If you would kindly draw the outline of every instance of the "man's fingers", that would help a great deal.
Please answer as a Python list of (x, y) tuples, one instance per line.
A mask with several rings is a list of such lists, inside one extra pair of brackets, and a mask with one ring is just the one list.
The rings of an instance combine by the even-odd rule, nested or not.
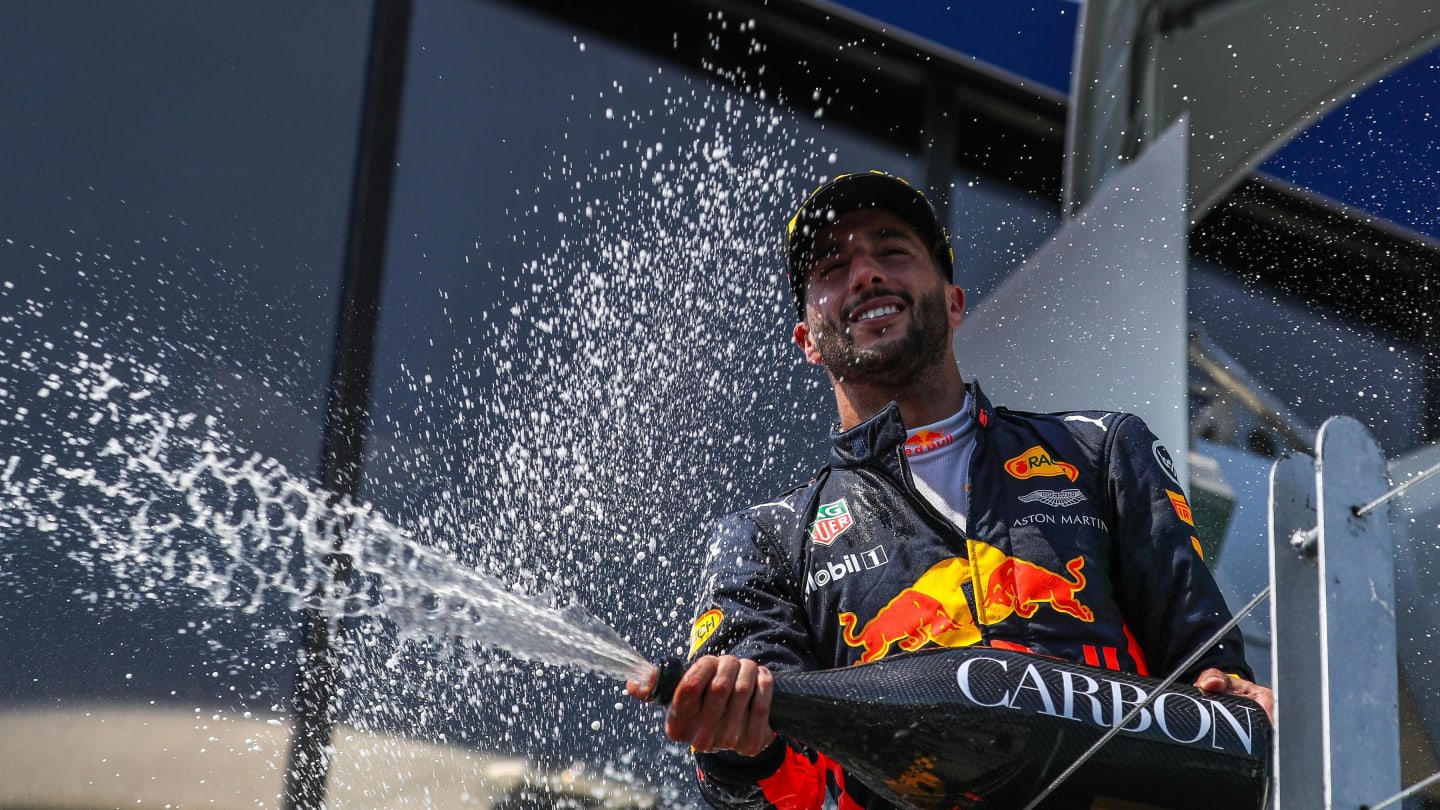
[(731, 656), (723, 656), (717, 659), (716, 669), (705, 688), (705, 692), (692, 744), (699, 750), (708, 751), (724, 746), (727, 741), (723, 737), (725, 720), (733, 700), (736, 682), (742, 667), (742, 660)]
[(735, 749), (740, 753), (751, 756), (757, 755), (769, 745), (775, 735), (769, 724), (769, 715), (773, 694), (773, 680), (771, 672), (761, 666), (756, 673), (756, 688), (750, 702), (750, 708), (741, 743), (743, 747)]
[(1274, 700), (1272, 690), (1241, 678), (1233, 678), (1214, 668), (1210, 668), (1200, 673), (1194, 685), (1202, 691), (1209, 693), (1230, 693), (1251, 699), (1261, 706), (1273, 724), (1274, 718)]
[(715, 656), (705, 656), (693, 662), (677, 685), (666, 718), (666, 734), (678, 742), (690, 742), (692, 732), (703, 706), (703, 699), (709, 682), (718, 664)]
[(639, 701), (649, 701), (659, 678), (659, 669), (655, 667), (649, 667), (647, 673), (642, 677), (634, 678), (626, 680), (626, 691), (629, 696)]
[(759, 668), (755, 661), (741, 659), (739, 663), (733, 686), (722, 715), (718, 718), (714, 741), (717, 747), (739, 750), (748, 722), (748, 717), (756, 683), (756, 673)]
[(1226, 674), (1215, 668), (1210, 668), (1201, 672), (1197, 677), (1194, 686), (1202, 691), (1209, 693), (1222, 693), (1230, 691), (1230, 679)]
[(692, 745), (698, 751), (729, 749), (748, 755), (759, 754), (774, 737), (767, 724), (773, 680), (768, 670), (753, 661), (729, 656), (708, 656), (698, 660), (688, 669), (678, 685), (666, 719), (666, 733), (672, 739)]
[(709, 750), (714, 747), (712, 742), (716, 725), (726, 708), (739, 665), (739, 659), (729, 656), (707, 656), (698, 660), (688, 669), (677, 687), (667, 718), (666, 730), (668, 736), (677, 741), (689, 743), (698, 750)]
[(1274, 699), (1272, 690), (1248, 681), (1240, 680), (1232, 687), (1232, 691), (1243, 696), (1253, 700), (1260, 705), (1273, 724), (1274, 720)]

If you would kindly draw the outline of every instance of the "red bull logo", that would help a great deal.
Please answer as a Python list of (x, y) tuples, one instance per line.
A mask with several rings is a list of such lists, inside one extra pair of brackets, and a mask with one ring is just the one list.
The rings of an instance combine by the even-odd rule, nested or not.
[(913, 652), (931, 643), (946, 647), (970, 646), (980, 641), (980, 634), (961, 586), (972, 576), (969, 562), (962, 558), (950, 558), (934, 565), (911, 586), (902, 591), (860, 628), (856, 629), (858, 618), (855, 613), (843, 612), (838, 616), (844, 642), (850, 647), (864, 647), (860, 662), (870, 662), (885, 657), (896, 644), (904, 652)]
[(1003, 466), (1007, 473), (1018, 479), (1027, 479), (1037, 477), (1064, 476), (1073, 483), (1078, 477), (1078, 470), (1074, 465), (1055, 459), (1042, 447), (1037, 445), (1006, 461)]
[(1083, 570), (1085, 561), (1083, 556), (1078, 556), (1066, 563), (1063, 575), (1029, 561), (1011, 556), (983, 542), (972, 540), (970, 544), (971, 559), (980, 573), (977, 584), (980, 619), (984, 624), (992, 624), (1003, 620), (1013, 613), (1030, 619), (1043, 604), (1085, 622), (1094, 622), (1094, 612), (1077, 597), (1088, 585)]
[(954, 440), (954, 435), (949, 433), (941, 433), (924, 429), (920, 429), (915, 435), (908, 438), (904, 446), (904, 454), (908, 457), (936, 450), (952, 444)]

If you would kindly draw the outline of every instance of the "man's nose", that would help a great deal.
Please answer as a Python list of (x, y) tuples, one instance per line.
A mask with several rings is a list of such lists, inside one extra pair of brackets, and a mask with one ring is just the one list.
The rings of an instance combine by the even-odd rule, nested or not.
[(850, 286), (852, 291), (859, 291), (871, 286), (877, 285), (885, 279), (885, 271), (883, 266), (877, 258), (867, 253), (861, 253), (853, 257), (850, 264)]

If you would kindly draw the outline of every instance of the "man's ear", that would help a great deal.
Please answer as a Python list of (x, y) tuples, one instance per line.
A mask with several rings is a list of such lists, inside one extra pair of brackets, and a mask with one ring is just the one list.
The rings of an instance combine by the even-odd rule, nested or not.
[(796, 344), (801, 350), (808, 362), (819, 365), (821, 361), (821, 356), (811, 334), (809, 323), (802, 321), (795, 325), (793, 332), (793, 337)]
[(958, 328), (963, 321), (966, 298), (963, 288), (952, 284), (947, 289), (947, 310), (949, 326), (952, 330)]

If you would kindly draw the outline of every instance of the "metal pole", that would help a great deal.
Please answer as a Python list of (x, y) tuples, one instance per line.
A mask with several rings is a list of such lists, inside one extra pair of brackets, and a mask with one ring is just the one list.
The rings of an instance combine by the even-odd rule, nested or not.
[(1370, 512), (1389, 501), (1399, 496), (1412, 487), (1440, 472), (1440, 464), (1436, 464), (1419, 473), (1401, 484), (1388, 491), (1374, 500), (1356, 509), (1355, 513), (1356, 517), (1363, 517)]
[[(358, 495), (368, 423), (372, 367), (410, 25), (413, 0), (375, 0), (340, 304), (323, 440), (320, 476), (323, 485), (336, 501)], [(339, 640), (344, 628), (341, 618), (325, 615), (318, 597), (303, 614), (303, 655), (297, 675), (292, 739), (282, 800), (285, 810), (319, 810), (323, 805), (339, 683)], [(350, 565), (343, 555), (335, 554), (326, 559), (336, 584), (348, 583)], [(346, 527), (336, 525), (337, 551)]]
[(1362, 806), (1361, 810), (1380, 810), (1416, 794), (1430, 785), (1440, 783), (1440, 772), (1437, 772), (1406, 789), (1374, 805)]

